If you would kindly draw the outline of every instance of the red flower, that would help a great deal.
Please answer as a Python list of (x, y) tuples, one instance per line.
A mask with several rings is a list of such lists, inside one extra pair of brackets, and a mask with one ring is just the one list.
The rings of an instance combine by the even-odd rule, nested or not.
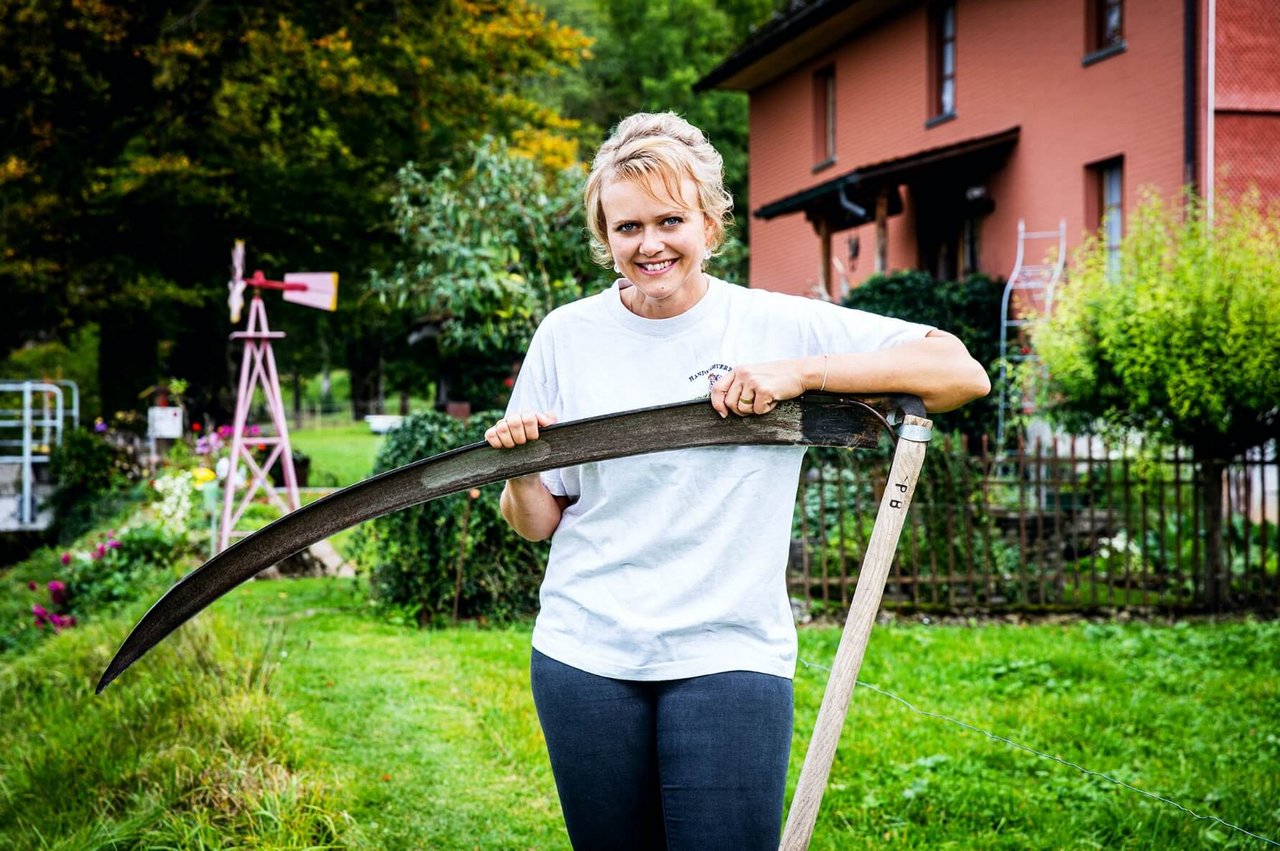
[(63, 553), (61, 557), (61, 562), (64, 566), (68, 565), (71, 561), (72, 557), (70, 553)]
[(201, 423), (197, 422), (192, 422), (191, 427), (192, 431), (197, 432), (201, 431), (202, 427)]

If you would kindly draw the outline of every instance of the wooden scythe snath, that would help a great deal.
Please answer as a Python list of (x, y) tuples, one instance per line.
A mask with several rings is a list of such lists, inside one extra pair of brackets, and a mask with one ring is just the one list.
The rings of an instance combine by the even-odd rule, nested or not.
[(724, 445), (793, 445), (868, 448), (876, 445), (883, 427), (900, 427), (889, 479), (859, 574), (855, 595), (786, 824), (781, 848), (796, 851), (808, 846), (854, 686), (923, 459), (932, 426), (919, 399), (910, 395), (848, 396), (813, 394), (781, 403), (769, 415), (722, 419), (705, 399), (552, 425), (542, 431), (540, 439), (509, 450), (498, 450), (479, 442), (383, 473), (304, 506), (230, 546), (179, 581), (154, 604), (128, 636), (98, 681), (98, 693), (165, 637), (223, 595), (265, 569), (308, 546), (363, 521), (456, 492), (540, 471), (661, 451)]

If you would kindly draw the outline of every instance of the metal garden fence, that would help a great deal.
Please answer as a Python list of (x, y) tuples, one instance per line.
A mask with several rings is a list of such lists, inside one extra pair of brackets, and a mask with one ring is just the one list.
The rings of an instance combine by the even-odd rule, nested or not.
[[(1277, 530), (1277, 486), (1280, 470), (1275, 441), (1232, 461), (1223, 477), (1221, 574), (1210, 576), (1206, 514), (1198, 466), (1185, 450), (1156, 453), (1134, 445), (1108, 446), (1096, 439), (1034, 443), (1000, 459), (984, 450), (947, 437), (929, 452), (884, 596), (885, 607), (957, 611), (1088, 611), (1112, 609), (1188, 611), (1273, 610), (1280, 608), (1280, 534)], [(791, 594), (818, 611), (838, 612), (848, 605), (887, 473), (887, 453), (810, 450), (798, 494), (788, 578)]]

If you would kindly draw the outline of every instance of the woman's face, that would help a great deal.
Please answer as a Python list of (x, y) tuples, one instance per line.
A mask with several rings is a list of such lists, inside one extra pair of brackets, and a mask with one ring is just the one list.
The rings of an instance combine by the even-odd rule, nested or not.
[[(636, 181), (616, 180), (604, 184), (600, 196), (610, 250), (619, 270), (635, 287), (627, 306), (635, 313), (652, 318), (666, 318), (678, 315), (692, 307), (705, 294), (705, 277), (700, 268), (707, 250), (710, 228), (705, 216), (679, 199), (665, 198), (661, 191), (650, 192)], [(697, 199), (696, 187), (691, 179), (684, 178), (679, 185), (682, 199)]]

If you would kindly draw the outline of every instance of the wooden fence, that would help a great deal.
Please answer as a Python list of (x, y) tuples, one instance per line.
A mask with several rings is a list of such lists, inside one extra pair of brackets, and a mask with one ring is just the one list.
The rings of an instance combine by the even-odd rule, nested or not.
[[(1184, 450), (1155, 454), (1131, 445), (1107, 446), (1097, 439), (1025, 446), (1003, 459), (944, 438), (930, 448), (885, 593), (885, 606), (914, 609), (964, 611), (1141, 609), (1179, 611), (1275, 610), (1280, 607), (1279, 536), (1277, 529), (1277, 487), (1280, 471), (1275, 442), (1230, 462), (1223, 477), (1219, 571), (1214, 576), (1199, 465)], [(848, 605), (883, 488), (890, 454), (883, 452), (809, 451), (799, 487), (788, 581), (792, 595), (818, 611), (835, 613)]]

